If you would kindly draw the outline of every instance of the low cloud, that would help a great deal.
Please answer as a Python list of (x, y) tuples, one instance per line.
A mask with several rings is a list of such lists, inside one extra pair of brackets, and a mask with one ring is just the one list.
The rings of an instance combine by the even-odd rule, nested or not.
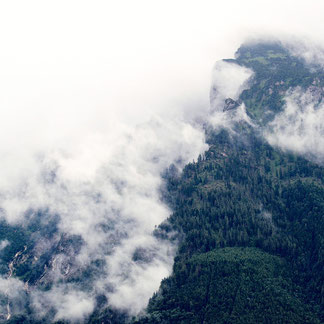
[(218, 61), (215, 65), (212, 72), (212, 84), (210, 96), (211, 109), (216, 111), (223, 110), (224, 104), (225, 99), (230, 98), (234, 100), (238, 100), (239, 96), (243, 90), (249, 88), (249, 81), (253, 75), (253, 71), (252, 70), (234, 63), (223, 61)]
[[(207, 149), (202, 130), (180, 119), (171, 121), (156, 116), (148, 122), (131, 127), (124, 124), (115, 125), (111, 138), (98, 135), (89, 137), (72, 149), (63, 147), (34, 156), (34, 168), (27, 179), (21, 176), (19, 186), (1, 186), (1, 204), (4, 215), (9, 222), (17, 224), (26, 222), (26, 211), (31, 210), (38, 211), (47, 210), (39, 223), (44, 227), (50, 217), (59, 217), (57, 225), (60, 233), (74, 237), (79, 237), (83, 240), (80, 249), (69, 250), (64, 243), (58, 242), (58, 237), (47, 239), (40, 237), (34, 253), (38, 255), (53, 250), (53, 246), (62, 246), (58, 252), (54, 252), (44, 280), (52, 283), (53, 287), (46, 294), (33, 292), (34, 306), (48, 310), (52, 306), (57, 312), (56, 318), (80, 319), (93, 310), (95, 296), (99, 294), (106, 296), (110, 306), (136, 314), (144, 308), (152, 295), (158, 288), (161, 280), (171, 274), (176, 246), (169, 242), (162, 242), (153, 236), (153, 229), (170, 215), (171, 211), (161, 200), (161, 189), (163, 185), (161, 174), (172, 162), (180, 171), (182, 167)], [(61, 285), (61, 280), (78, 276), (94, 263), (100, 261), (102, 265), (98, 277), (91, 280), (91, 285), (84, 292), (79, 285)], [(133, 259), (137, 250), (143, 250), (144, 261)]]
[(210, 110), (207, 119), (207, 123), (215, 130), (217, 130), (225, 127), (233, 133), (235, 124), (240, 121), (244, 121), (252, 126), (254, 124), (247, 114), (245, 104), (237, 102), (238, 106), (232, 110), (224, 112), (225, 104), (225, 100), (229, 98), (238, 101), (239, 97), (243, 90), (248, 89), (253, 76), (253, 71), (247, 68), (231, 62), (222, 61), (217, 62), (214, 66), (212, 73), (212, 80), (210, 92)]
[(283, 112), (277, 114), (274, 120), (270, 123), (269, 127), (265, 133), (265, 136), (271, 145), (278, 146), (286, 150), (290, 150), (304, 155), (310, 159), (319, 162), (324, 162), (324, 107), (323, 103), (319, 102), (319, 97), (317, 93), (310, 90), (305, 91), (299, 88), (289, 91), (285, 99), (286, 103)]
[(79, 290), (75, 290), (67, 284), (63, 285), (57, 286), (48, 291), (43, 292), (39, 291), (32, 292), (33, 302), (33, 306), (37, 313), (37, 317), (41, 318), (45, 316), (48, 318), (50, 311), (57, 310), (52, 316), (52, 320), (55, 321), (63, 319), (69, 319), (72, 323), (77, 323), (92, 312), (94, 308), (94, 302), (92, 298), (90, 298), (88, 294), (83, 292)]
[(0, 301), (1, 299), (0, 308), (0, 320), (9, 320), (13, 315), (17, 315), (25, 313), (27, 302), (27, 298), (26, 293), (24, 289), (24, 283), (16, 278), (8, 278), (0, 277)]
[(287, 39), (283, 41), (286, 47), (292, 55), (296, 56), (302, 59), (305, 63), (311, 69), (324, 69), (324, 48), (322, 43), (308, 38), (296, 38), (294, 39)]
[(10, 245), (10, 242), (7, 240), (4, 240), (0, 241), (0, 252), (2, 250), (9, 245)]

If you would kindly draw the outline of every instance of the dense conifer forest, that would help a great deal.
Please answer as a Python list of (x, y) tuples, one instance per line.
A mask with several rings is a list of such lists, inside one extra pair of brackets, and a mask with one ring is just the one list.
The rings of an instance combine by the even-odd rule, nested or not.
[(176, 208), (164, 230), (181, 232), (179, 252), (175, 262), (173, 276), (163, 281), (159, 292), (154, 295), (149, 304), (148, 311), (150, 315), (141, 322), (191, 323), (320, 323), (322, 319), (323, 305), (324, 256), (323, 252), (324, 234), (323, 222), (324, 204), (323, 168), (295, 155), (280, 152), (252, 136), (248, 147), (240, 139), (231, 137), (224, 131), (211, 139), (211, 148), (196, 162), (188, 165), (181, 176), (169, 178), (170, 201)]
[(261, 128), (252, 127), (243, 121), (234, 126), (235, 130), (207, 131), (209, 150), (195, 162), (188, 164), (180, 176), (171, 167), (166, 174), (168, 186), (168, 200), (174, 211), (167, 222), (161, 225), (157, 233), (165, 231), (179, 233), (177, 238), (180, 242), (178, 254), (175, 260), (172, 277), (164, 279), (159, 290), (150, 300), (146, 315), (136, 323), (323, 323), (324, 316), (324, 169), (321, 164), (314, 163), (299, 155), (272, 147), (262, 138), (262, 127), (284, 106), (284, 92), (293, 87), (298, 86), (305, 90), (315, 82), (323, 81), (323, 73), (309, 70), (301, 60), (289, 55), (288, 51), (278, 44), (243, 45), (237, 52), (237, 59), (227, 61), (252, 68), (255, 74), (251, 87), (243, 92), (239, 98), (246, 104), (247, 113)]

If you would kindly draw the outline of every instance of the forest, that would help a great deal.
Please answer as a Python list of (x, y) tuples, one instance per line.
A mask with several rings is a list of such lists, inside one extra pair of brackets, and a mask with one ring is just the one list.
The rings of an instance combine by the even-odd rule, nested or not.
[(324, 167), (319, 163), (311, 162), (304, 157), (269, 145), (260, 131), (284, 106), (284, 93), (293, 87), (298, 86), (305, 90), (323, 79), (323, 73), (311, 70), (299, 59), (290, 55), (280, 44), (264, 44), (243, 46), (238, 50), (236, 60), (226, 60), (252, 68), (255, 74), (251, 88), (243, 91), (239, 99), (245, 103), (248, 115), (261, 127), (255, 128), (242, 121), (235, 124), (232, 130), (223, 129), (217, 132), (212, 129), (206, 132), (210, 149), (194, 162), (187, 165), (181, 174), (177, 174), (172, 166), (166, 173), (167, 184), (166, 199), (174, 211), (170, 218), (155, 231), (161, 238), (165, 232), (178, 232), (175, 239), (180, 242), (178, 254), (175, 260), (172, 276), (163, 280), (160, 289), (150, 300), (146, 315), (134, 321), (138, 323), (324, 323), (324, 317)]

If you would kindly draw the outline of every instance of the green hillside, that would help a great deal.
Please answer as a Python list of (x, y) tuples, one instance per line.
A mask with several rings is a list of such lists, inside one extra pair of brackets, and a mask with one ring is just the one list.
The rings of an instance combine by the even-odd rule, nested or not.
[(151, 323), (246, 323), (315, 323), (316, 319), (310, 311), (301, 300), (298, 288), (292, 284), (287, 264), (283, 259), (276, 257), (254, 248), (236, 248), (223, 248), (196, 255), (184, 263), (175, 265), (175, 276), (163, 281), (160, 292), (152, 299), (149, 308), (151, 316), (142, 322)]
[[(235, 134), (226, 130), (216, 133), (212, 131), (207, 132), (210, 149), (195, 162), (187, 165), (180, 176), (169, 170), (166, 175), (168, 182), (168, 200), (174, 211), (167, 222), (156, 231), (161, 237), (163, 232), (177, 231), (180, 243), (172, 276), (163, 281), (160, 289), (151, 299), (145, 316), (136, 320), (139, 323), (324, 323), (324, 167), (291, 153), (286, 153), (269, 145), (261, 138), (259, 130), (240, 122), (235, 128)], [(291, 56), (284, 48), (277, 44), (260, 44), (240, 47), (236, 60), (229, 60), (253, 69), (255, 73), (250, 88), (242, 93), (240, 98), (245, 104), (249, 115), (258, 125), (264, 125), (279, 111), (283, 108), (285, 92), (292, 87), (299, 86), (303, 89), (316, 86), (323, 81), (323, 73), (311, 71), (301, 60)]]
[(256, 122), (263, 125), (273, 118), (275, 114), (281, 111), (284, 103), (284, 97), (288, 89), (299, 87), (304, 91), (308, 88), (314, 92), (318, 92), (318, 99), (321, 100), (323, 95), (324, 75), (322, 69), (306, 66), (302, 59), (290, 55), (289, 51), (278, 43), (262, 43), (253, 45), (244, 45), (237, 51), (235, 60), (226, 60), (252, 69), (254, 73), (253, 80), (249, 89), (243, 91), (240, 98), (244, 101), (248, 113), (253, 119)]

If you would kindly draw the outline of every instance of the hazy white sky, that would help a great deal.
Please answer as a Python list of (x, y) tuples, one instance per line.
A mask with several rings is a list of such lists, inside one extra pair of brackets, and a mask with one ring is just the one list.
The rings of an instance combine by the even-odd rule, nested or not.
[[(85, 1), (81, 0), (35, 1), (18, 1), (2, 1), (0, 5), (0, 128), (7, 136), (33, 135), (32, 143), (36, 141), (41, 131), (43, 139), (56, 139), (58, 123), (62, 132), (106, 128), (107, 121), (115, 118), (111, 114), (130, 115), (129, 119), (141, 120), (148, 112), (192, 100), (208, 100), (210, 71), (214, 62), (225, 57), (230, 57), (244, 39), (266, 33), (271, 35), (306, 36), (322, 40), (324, 1), (164, 1)], [(35, 129), (34, 119), (38, 121)], [(18, 122), (19, 133), (16, 128)]]

